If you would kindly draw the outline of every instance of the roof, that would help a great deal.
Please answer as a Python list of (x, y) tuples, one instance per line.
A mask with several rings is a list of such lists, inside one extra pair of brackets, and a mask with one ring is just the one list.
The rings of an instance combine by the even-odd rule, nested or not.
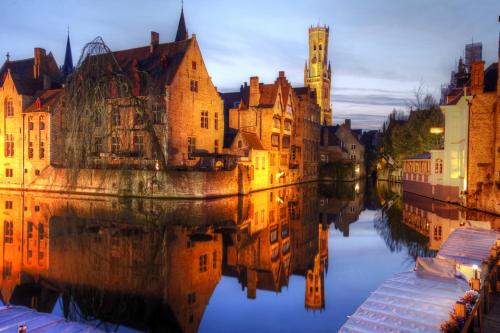
[(355, 312), (340, 329), (339, 332), (439, 332), (440, 324), (449, 319), (449, 312), (469, 288), (468, 283), (463, 279), (455, 277), (449, 273), (455, 270), (453, 264), (447, 261), (428, 258), (419, 258), (417, 263), (422, 263), (417, 270), (396, 274), (382, 283)]
[(48, 332), (60, 332), (62, 331), (70, 333), (75, 332), (104, 332), (97, 328), (97, 327), (73, 321), (69, 321), (62, 317), (52, 314), (36, 312), (36, 311), (26, 307), (20, 306), (2, 306), (0, 309), (0, 329), (3, 331), (16, 331), (17, 333), (18, 324), (22, 323), (26, 325), (29, 331)]
[(452, 259), (463, 265), (481, 265), (482, 261), (487, 261), (490, 255), (490, 251), (495, 245), (497, 240), (500, 240), (500, 233), (493, 230), (485, 230), (461, 227), (456, 229), (452, 232), (441, 246), (438, 253), (438, 257)]
[(181, 15), (179, 20), (178, 27), (176, 35), (175, 42), (183, 41), (188, 39), (188, 34), (185, 21), (183, 11), (183, 7), (181, 10)]
[(260, 150), (265, 150), (260, 140), (256, 134), (254, 133), (241, 131), (241, 134), (244, 139), (248, 145), (251, 149)]
[(423, 152), (409, 157), (404, 160), (409, 160), (426, 159), (431, 159), (431, 153), (429, 152)]
[(485, 70), (484, 77), (484, 92), (493, 92), (497, 90), (498, 70), (498, 63), (493, 63)]
[(171, 84), (184, 57), (193, 40), (194, 39), (190, 39), (177, 42), (165, 43), (156, 45), (152, 52), (150, 45), (141, 47), (111, 52), (121, 69), (126, 73), (133, 73), (136, 69), (146, 72), (151, 75), (153, 80), (158, 83), (158, 87)]
[(57, 102), (58, 98), (64, 90), (62, 89), (51, 89), (49, 90), (45, 90), (41, 92), (35, 96), (35, 100), (24, 112), (49, 112), (54, 106)]
[[(33, 75), (34, 73), (34, 58), (30, 58), (26, 59), (13, 61), (7, 60), (0, 69), (0, 85), (2, 87), (8, 71), (10, 71), (15, 86), (18, 93), (24, 95), (34, 95), (39, 90), (43, 89), (44, 82), (42, 77), (35, 79)], [(53, 81), (53, 87), (57, 87), (60, 80), (61, 76), (54, 58), (51, 52), (46, 56), (46, 73)]]

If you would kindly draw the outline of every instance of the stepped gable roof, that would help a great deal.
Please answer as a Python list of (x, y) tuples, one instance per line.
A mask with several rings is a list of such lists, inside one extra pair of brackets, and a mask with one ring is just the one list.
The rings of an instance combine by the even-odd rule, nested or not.
[(484, 92), (494, 92), (497, 90), (498, 70), (498, 63), (493, 63), (485, 70), (484, 77)]
[(256, 134), (254, 133), (249, 132), (241, 131), (241, 134), (244, 139), (248, 145), (251, 149), (260, 150), (265, 150), (260, 140)]
[(50, 112), (56, 104), (58, 100), (62, 95), (63, 89), (50, 89), (39, 92), (35, 97), (35, 101), (24, 111), (27, 112)]
[(260, 84), (259, 86), (260, 94), (260, 98), (258, 107), (270, 107), (274, 106), (277, 96), (279, 85), (280, 84), (275, 83), (273, 84)]
[[(14, 61), (6, 61), (0, 69), (0, 86), (2, 86), (9, 71), (14, 81), (14, 84), (18, 93), (24, 95), (34, 95), (39, 90), (43, 90), (43, 75), (39, 78), (35, 79), (33, 74), (34, 68), (34, 58), (30, 58)], [(60, 87), (59, 83), (61, 78), (61, 74), (51, 52), (46, 57), (46, 70), (44, 74), (48, 75), (53, 82), (51, 87)]]
[(409, 160), (426, 159), (431, 159), (431, 153), (426, 151), (409, 157), (404, 160)]

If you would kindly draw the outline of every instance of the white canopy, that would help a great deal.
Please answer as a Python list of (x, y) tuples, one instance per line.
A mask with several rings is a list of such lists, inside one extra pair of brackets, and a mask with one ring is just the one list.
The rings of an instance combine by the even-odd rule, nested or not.
[(449, 319), (449, 314), (457, 300), (469, 289), (466, 281), (461, 278), (450, 276), (449, 271), (455, 266), (447, 260), (426, 258), (422, 263), (417, 265), (417, 270), (397, 274), (387, 280), (371, 294), (368, 298), (338, 331), (343, 333), (352, 332), (438, 332), (440, 324)]
[(459, 264), (471, 266), (476, 265), (480, 266), (482, 262), (488, 259), (492, 247), (495, 246), (497, 239), (500, 239), (500, 233), (493, 230), (489, 230), (472, 228), (462, 228), (464, 227), (455, 229), (441, 246), (438, 253), (438, 258), (446, 258), (455, 260)]

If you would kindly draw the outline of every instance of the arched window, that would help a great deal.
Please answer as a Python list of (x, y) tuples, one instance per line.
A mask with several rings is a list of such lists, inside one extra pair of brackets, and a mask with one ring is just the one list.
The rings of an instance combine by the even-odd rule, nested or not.
[(435, 164), (435, 174), (442, 174), (443, 172), (443, 163), (442, 159), (436, 159)]
[(13, 117), (14, 115), (14, 104), (12, 98), (10, 98), (5, 100), (5, 113), (6, 117)]
[(322, 45), (320, 43), (319, 45), (319, 49), (321, 52), (322, 48)]

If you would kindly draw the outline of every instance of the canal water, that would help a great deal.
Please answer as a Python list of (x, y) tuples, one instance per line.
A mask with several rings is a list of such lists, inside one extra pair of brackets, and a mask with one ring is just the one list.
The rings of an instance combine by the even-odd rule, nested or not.
[(465, 211), (456, 207), (403, 193), (397, 184), (356, 182), (352, 183), (312, 183), (259, 192), (247, 196), (208, 200), (153, 200), (11, 192), (0, 193), (0, 209), (3, 215), (1, 257), (1, 300), (3, 304), (23, 305), (78, 321), (89, 323), (109, 332), (159, 331), (173, 332), (335, 332), (380, 283), (393, 274), (412, 269), (417, 256), (433, 256), (449, 233), (468, 219), (496, 222), (493, 217)]

